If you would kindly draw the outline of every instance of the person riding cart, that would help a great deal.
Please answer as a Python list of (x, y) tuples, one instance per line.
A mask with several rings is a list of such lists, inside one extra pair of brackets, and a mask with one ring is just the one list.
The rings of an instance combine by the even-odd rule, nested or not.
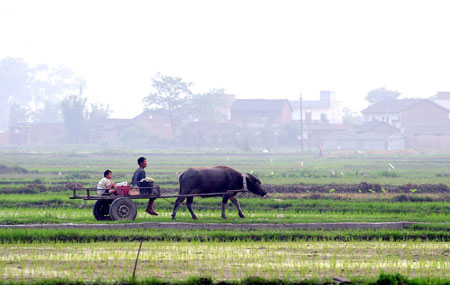
[[(137, 161), (139, 168), (137, 168), (132, 177), (131, 182), (132, 187), (142, 187), (140, 191), (141, 191), (141, 195), (143, 190), (149, 190), (147, 189), (149, 185), (146, 180), (146, 173), (144, 169), (147, 167), (147, 159), (144, 157), (140, 157)], [(158, 214), (154, 209), (154, 202), (157, 198), (150, 198), (149, 201), (146, 211), (148, 213), (151, 215), (158, 215)], [(159, 195), (159, 186), (155, 185), (153, 191), (152, 195), (153, 194)]]
[(111, 180), (112, 178), (112, 171), (110, 170), (106, 170), (104, 173), (104, 177), (98, 182), (97, 187), (97, 191), (98, 195), (107, 195), (112, 194), (116, 192), (113, 188), (115, 188), (115, 183)]

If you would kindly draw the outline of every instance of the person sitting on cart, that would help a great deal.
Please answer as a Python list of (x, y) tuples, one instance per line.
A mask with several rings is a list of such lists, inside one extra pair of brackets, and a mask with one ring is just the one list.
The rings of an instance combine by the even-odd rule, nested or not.
[(112, 171), (110, 170), (106, 170), (104, 173), (104, 177), (99, 181), (97, 187), (97, 191), (98, 195), (105, 195), (112, 194), (116, 192), (113, 188), (115, 188), (115, 184), (114, 183), (111, 179), (112, 179)]
[[(138, 186), (138, 182), (146, 178), (146, 173), (144, 169), (147, 167), (147, 161), (145, 157), (140, 157), (137, 161), (139, 167), (134, 173), (131, 182), (132, 187), (137, 186)], [(154, 209), (154, 202), (157, 198), (150, 198), (146, 212), (150, 214), (150, 215), (154, 215), (157, 216), (158, 214)]]

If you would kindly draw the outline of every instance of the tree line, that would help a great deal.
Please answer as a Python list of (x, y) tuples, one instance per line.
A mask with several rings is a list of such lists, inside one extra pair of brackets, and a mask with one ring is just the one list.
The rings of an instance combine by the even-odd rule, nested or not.
[[(45, 64), (30, 66), (23, 59), (7, 57), (0, 61), (0, 105), (3, 109), (0, 113), (0, 132), (9, 129), (28, 124), (55, 123), (64, 123), (68, 143), (92, 143), (95, 124), (100, 120), (108, 118), (110, 114), (109, 106), (100, 104), (88, 104), (87, 99), (82, 94), (87, 82), (67, 67), (52, 67)], [(224, 89), (218, 88), (202, 93), (193, 92), (194, 83), (185, 81), (179, 77), (167, 76), (157, 72), (151, 79), (151, 89), (148, 95), (142, 99), (145, 110), (156, 115), (165, 116), (170, 122), (173, 138), (179, 137), (183, 123), (190, 122), (222, 122), (227, 120), (226, 113), (218, 111), (229, 108), (229, 98)], [(369, 92), (365, 98), (372, 104), (387, 99), (396, 99), (401, 93), (383, 88), (378, 88)], [(348, 109), (344, 109), (344, 123), (360, 123), (359, 114)], [(139, 135), (139, 131), (134, 132), (130, 125), (130, 135)], [(286, 133), (293, 133), (293, 128), (288, 127)], [(264, 136), (269, 140), (270, 132)], [(232, 134), (227, 133), (224, 138)], [(246, 141), (248, 139), (244, 138), (240, 140)]]
[(82, 90), (86, 84), (85, 80), (78, 76), (70, 69), (64, 66), (52, 67), (45, 64), (34, 66), (28, 65), (23, 59), (7, 57), (0, 61), (0, 105), (3, 109), (0, 113), (0, 132), (31, 124), (54, 123), (64, 123), (68, 137), (68, 141), (76, 143), (86, 141), (92, 122), (99, 118), (106, 118), (109, 114), (109, 107), (98, 104), (87, 105), (87, 99), (82, 97)]
[[(68, 143), (91, 143), (93, 130), (96, 122), (109, 117), (110, 113), (109, 106), (101, 104), (87, 104), (87, 98), (83, 96), (83, 90), (86, 85), (86, 81), (74, 73), (71, 69), (62, 66), (52, 67), (45, 64), (31, 66), (22, 59), (6, 57), (0, 61), (0, 105), (3, 109), (0, 113), (0, 132), (31, 124), (54, 123), (64, 123)], [(225, 103), (225, 94), (224, 89), (212, 89), (204, 93), (194, 93), (191, 88), (195, 85), (191, 82), (186, 82), (178, 77), (166, 76), (158, 73), (152, 77), (151, 91), (143, 100), (145, 110), (155, 114), (166, 116), (170, 121), (174, 138), (181, 123), (188, 121), (213, 121), (220, 120), (223, 114), (216, 112), (217, 108)], [(143, 111), (137, 109), (137, 113)]]

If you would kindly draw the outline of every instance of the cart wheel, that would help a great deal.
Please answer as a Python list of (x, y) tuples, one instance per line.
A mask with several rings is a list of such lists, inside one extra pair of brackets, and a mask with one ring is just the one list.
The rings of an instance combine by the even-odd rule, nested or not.
[(112, 201), (113, 200), (109, 200), (104, 199), (100, 200), (99, 200), (94, 204), (93, 211), (94, 216), (98, 221), (111, 220), (110, 213), (110, 208)]
[(125, 197), (120, 197), (122, 198), (115, 199), (112, 203), (109, 210), (109, 214), (112, 220), (135, 220), (137, 213), (137, 208), (135, 203), (130, 199)]

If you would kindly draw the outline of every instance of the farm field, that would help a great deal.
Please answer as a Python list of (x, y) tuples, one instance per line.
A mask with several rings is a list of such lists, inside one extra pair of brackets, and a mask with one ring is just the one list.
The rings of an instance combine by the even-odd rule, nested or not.
[[(92, 214), (93, 201), (69, 200), (73, 187), (93, 187), (106, 169), (112, 169), (114, 182), (129, 181), (133, 172), (137, 167), (136, 158), (142, 155), (150, 159), (146, 175), (153, 177), (161, 186), (163, 193), (177, 194), (177, 176), (191, 166), (227, 165), (240, 171), (252, 173), (260, 178), (269, 194), (263, 199), (250, 194), (237, 194), (246, 218), (239, 218), (235, 207), (230, 203), (227, 207), (227, 221), (220, 218), (221, 198), (195, 198), (193, 208), (200, 220), (193, 221), (184, 204), (179, 210), (176, 222), (203, 223), (266, 223), (275, 224), (365, 222), (416, 222), (411, 226), (403, 229), (329, 230), (192, 230), (168, 229), (151, 230), (27, 229), (5, 229), (0, 232), (0, 275), (5, 282), (71, 280), (115, 282), (129, 280), (140, 241), (144, 241), (135, 280), (146, 282), (168, 281), (176, 283), (194, 277), (206, 277), (208, 282), (244, 282), (250, 277), (260, 277), (269, 280), (330, 282), (336, 275), (359, 283), (374, 282), (381, 273), (401, 274), (407, 278), (416, 278), (434, 283), (450, 282), (450, 154), (394, 153), (330, 153), (320, 157), (312, 153), (250, 153), (220, 152), (186, 153), (90, 151), (81, 153), (63, 151), (52, 153), (42, 151), (32, 153), (4, 151), (0, 155), (0, 225), (47, 224), (73, 223), (77, 224), (124, 223), (119, 221), (96, 221)], [(174, 199), (158, 199), (154, 205), (160, 216), (150, 216), (144, 212), (147, 200), (137, 200), (138, 212), (137, 220), (125, 223), (157, 222), (173, 222), (170, 217)]]
[[(448, 278), (450, 244), (433, 242), (335, 242), (331, 241), (323, 242), (236, 242), (144, 242), (140, 254), (140, 260), (136, 275), (140, 277), (151, 277), (170, 281), (187, 279), (191, 276), (202, 276), (209, 277), (213, 280), (238, 280), (246, 277), (257, 276), (269, 279), (298, 280), (330, 280), (335, 276), (342, 276), (352, 280), (356, 276), (364, 276), (369, 279), (374, 278), (381, 273), (400, 273), (406, 276)], [(0, 275), (3, 279), (16, 280), (26, 280), (38, 278), (62, 278), (87, 281), (103, 280), (112, 282), (129, 278), (133, 271), (135, 257), (140, 242), (126, 242), (112, 243), (98, 242), (96, 243), (45, 243), (4, 245), (0, 250)]]
[[(25, 183), (50, 183), (54, 186), (63, 186), (69, 181), (74, 181), (82, 183), (86, 186), (94, 186), (101, 177), (104, 169), (111, 169), (114, 175), (113, 179), (117, 182), (130, 180), (133, 173), (137, 166), (136, 159), (140, 156), (146, 156), (149, 160), (148, 174), (157, 180), (164, 188), (175, 189), (178, 175), (188, 168), (194, 166), (226, 165), (244, 173), (251, 172), (260, 178), (264, 184), (277, 185), (316, 184), (320, 185), (335, 184), (358, 184), (363, 181), (369, 183), (377, 183), (381, 185), (428, 184), (439, 184), (450, 185), (450, 176), (448, 168), (450, 161), (450, 154), (404, 154), (400, 153), (372, 154), (344, 153), (331, 153), (320, 157), (312, 153), (222, 153), (218, 152), (190, 153), (172, 153), (152, 152), (132, 153), (103, 151), (101, 152), (73, 152), (39, 153), (1, 152), (0, 160), (0, 185), (12, 187)], [(389, 163), (395, 167), (394, 171), (389, 171)]]
[[(221, 198), (206, 198), (194, 200), (194, 208), (200, 220), (192, 220), (191, 216), (184, 205), (177, 215), (177, 222), (187, 222), (202, 223), (206, 222), (249, 223), (296, 223), (359, 222), (392, 222), (397, 221), (443, 223), (450, 221), (450, 203), (445, 201), (421, 202), (400, 202), (322, 199), (318, 200), (302, 199), (278, 199), (240, 198), (240, 203), (244, 210), (245, 219), (239, 218), (236, 209), (230, 204), (227, 208), (227, 221), (220, 218)], [(105, 223), (105, 221), (95, 221), (92, 212), (93, 201), (77, 203), (64, 202), (67, 197), (59, 193), (46, 199), (45, 194), (34, 194), (27, 203), (28, 195), (24, 194), (16, 195), (8, 195), (1, 203), (0, 224), (57, 223)], [(145, 211), (147, 201), (138, 202), (138, 214), (136, 220), (127, 222), (172, 222), (171, 217), (173, 206), (169, 201), (158, 199), (155, 206), (160, 216), (150, 216)]]

